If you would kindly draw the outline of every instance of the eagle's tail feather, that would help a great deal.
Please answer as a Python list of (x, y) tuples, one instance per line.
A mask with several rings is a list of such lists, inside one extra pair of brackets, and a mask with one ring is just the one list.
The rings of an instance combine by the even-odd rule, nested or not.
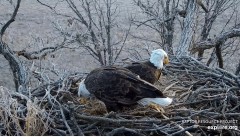
[(152, 103), (159, 104), (157, 105), (163, 106), (167, 106), (171, 104), (172, 103), (172, 99), (167, 97), (168, 98), (144, 98), (138, 101), (138, 103), (144, 106), (148, 105)]
[(85, 79), (84, 79), (80, 82), (78, 90), (78, 96), (81, 97), (90, 97), (90, 93), (87, 89), (85, 83), (84, 84)]

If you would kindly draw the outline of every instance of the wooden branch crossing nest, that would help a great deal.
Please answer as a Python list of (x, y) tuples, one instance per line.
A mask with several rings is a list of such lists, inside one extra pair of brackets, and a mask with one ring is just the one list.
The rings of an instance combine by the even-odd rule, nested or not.
[(184, 57), (178, 58), (172, 55), (170, 64), (164, 70), (164, 76), (162, 76), (160, 82), (157, 86), (164, 91), (165, 94), (174, 98), (173, 104), (165, 108), (160, 112), (150, 108), (145, 108), (141, 106), (136, 106), (133, 108), (127, 108), (121, 112), (111, 112), (107, 113), (104, 107), (104, 104), (96, 100), (87, 100), (77, 97), (77, 84), (82, 76), (77, 74), (68, 75), (52, 84), (45, 85), (33, 90), (29, 96), (10, 91), (3, 87), (0, 87), (0, 134), (3, 135), (231, 135), (240, 136), (238, 119), (240, 119), (240, 78), (237, 76), (224, 70), (217, 68), (216, 69), (210, 68), (193, 58), (189, 57)]

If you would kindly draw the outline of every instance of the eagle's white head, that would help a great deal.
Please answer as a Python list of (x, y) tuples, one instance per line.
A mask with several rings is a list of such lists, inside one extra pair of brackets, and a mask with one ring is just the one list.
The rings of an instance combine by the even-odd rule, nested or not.
[(80, 82), (78, 90), (78, 96), (81, 97), (90, 97), (91, 94), (90, 93), (87, 89), (85, 83), (84, 84), (85, 79), (84, 79)]
[(162, 69), (164, 64), (168, 64), (169, 63), (169, 59), (167, 53), (162, 49), (155, 49), (157, 50), (153, 50), (151, 54), (150, 61), (152, 64), (153, 62), (153, 65), (159, 69)]

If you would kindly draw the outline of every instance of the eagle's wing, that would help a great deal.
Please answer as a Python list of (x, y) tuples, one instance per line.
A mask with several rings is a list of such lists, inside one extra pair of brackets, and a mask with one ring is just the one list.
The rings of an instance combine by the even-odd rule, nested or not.
[(127, 69), (136, 74), (140, 76), (140, 78), (149, 82), (153, 84), (158, 80), (159, 76), (156, 76), (155, 74), (155, 70), (152, 68), (143, 63), (133, 62), (135, 63), (133, 63), (130, 65), (126, 66)]
[(93, 71), (89, 74), (85, 80), (85, 83), (88, 88), (88, 90), (98, 98), (107, 104), (111, 104), (118, 103), (127, 105), (136, 104), (138, 100), (142, 99), (143, 98), (153, 98), (160, 97), (164, 98), (164, 97), (161, 91), (160, 91), (155, 87), (151, 84), (141, 79), (135, 74), (128, 70), (123, 68), (111, 67), (106, 67)]

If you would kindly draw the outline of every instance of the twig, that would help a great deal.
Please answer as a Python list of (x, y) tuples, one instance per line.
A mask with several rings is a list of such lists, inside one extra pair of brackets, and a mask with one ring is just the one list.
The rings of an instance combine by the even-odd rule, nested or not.
[[(98, 121), (94, 123), (83, 129), (85, 131), (89, 130), (90, 129), (100, 123), (100, 121)], [(113, 116), (111, 115), (115, 113), (111, 112), (109, 113), (105, 116), (103, 117), (105, 118), (109, 118), (111, 116)]]
[[(194, 136), (183, 128), (183, 127), (176, 123), (172, 121), (170, 122), (176, 125), (176, 126), (182, 130), (184, 130), (181, 132), (185, 132), (185, 134), (189, 136)], [(168, 117), (161, 113), (162, 115), (165, 119), (170, 119)]]
[(175, 136), (180, 134), (184, 132), (185, 132), (187, 135), (192, 136), (188, 131), (189, 130), (195, 129), (199, 127), (199, 125), (194, 125), (186, 128), (182, 128), (181, 126), (178, 127), (182, 130), (172, 133), (171, 136)]
[(4, 33), (11, 23), (15, 21), (15, 18), (17, 14), (18, 10), (20, 6), (21, 0), (18, 0), (17, 3), (16, 8), (15, 8), (10, 20), (8, 20), (6, 24), (5, 23), (3, 27), (2, 27), (0, 35), (1, 38), (1, 40)]
[(89, 121), (97, 121), (105, 123), (110, 123), (118, 125), (125, 124), (131, 124), (146, 123), (144, 124), (158, 123), (165, 122), (173, 120), (184, 120), (181, 118), (171, 118), (167, 119), (155, 120), (151, 119), (145, 120), (122, 120), (116, 119), (106, 118), (94, 116), (89, 116), (77, 114), (76, 117), (79, 119), (81, 119)]
[(59, 136), (66, 136), (66, 134), (67, 136), (66, 131), (61, 130), (52, 128), (50, 127), (51, 132), (52, 131)]
[(138, 135), (142, 136), (145, 134), (142, 134), (132, 129), (123, 127), (119, 127), (121, 128), (117, 128), (106, 134), (107, 136), (111, 136), (118, 135), (120, 133), (126, 132), (130, 132), (132, 136), (133, 135), (137, 135), (140, 136)]
[(169, 85), (169, 86), (164, 89), (163, 93), (164, 93), (168, 90), (173, 86), (179, 82), (175, 82)]
[(80, 136), (84, 136), (84, 134), (80, 127), (78, 126), (77, 121), (74, 114), (74, 110), (73, 103), (71, 103), (69, 107), (70, 108), (70, 112), (71, 120), (76, 127), (78, 131), (77, 135)]
[(72, 137), (74, 135), (71, 128), (70, 127), (66, 120), (63, 110), (62, 105), (57, 101), (56, 101), (59, 106), (62, 117), (63, 121), (69, 132)]

